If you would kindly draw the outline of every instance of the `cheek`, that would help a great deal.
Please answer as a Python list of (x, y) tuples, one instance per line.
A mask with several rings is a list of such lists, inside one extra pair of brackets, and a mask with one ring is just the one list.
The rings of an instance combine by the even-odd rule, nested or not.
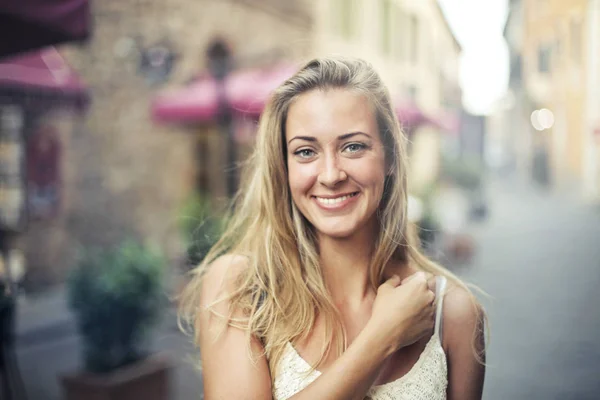
[(366, 187), (370, 187), (374, 189), (381, 190), (383, 189), (385, 178), (385, 165), (380, 159), (373, 159), (368, 162), (362, 163), (357, 163), (353, 165), (349, 165), (347, 169), (348, 174), (358, 183), (362, 186)]
[(317, 179), (317, 175), (313, 166), (293, 163), (288, 165), (288, 180), (291, 192), (293, 197), (299, 196), (310, 190), (314, 185)]

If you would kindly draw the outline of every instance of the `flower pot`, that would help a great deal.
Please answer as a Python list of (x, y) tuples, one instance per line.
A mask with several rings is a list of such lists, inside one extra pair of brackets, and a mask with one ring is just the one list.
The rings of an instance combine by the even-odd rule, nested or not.
[(105, 374), (98, 374), (87, 372), (76, 373), (71, 375), (63, 376), (61, 380), (66, 400), (129, 400), (133, 399), (156, 400), (167, 400), (169, 396), (169, 376), (172, 366), (164, 357), (152, 356), (135, 363)]

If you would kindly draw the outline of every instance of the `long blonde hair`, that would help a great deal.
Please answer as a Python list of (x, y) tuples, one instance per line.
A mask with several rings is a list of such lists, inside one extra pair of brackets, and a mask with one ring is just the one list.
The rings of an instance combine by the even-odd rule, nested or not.
[[(230, 303), (229, 310), (242, 310), (245, 316), (244, 320), (222, 315), (229, 325), (244, 329), (248, 335), (259, 338), (264, 346), (264, 350), (272, 371), (277, 366), (287, 343), (305, 339), (311, 331), (318, 315), (324, 317), (326, 338), (318, 365), (333, 349), (340, 355), (346, 347), (344, 329), (324, 282), (320, 267), (315, 232), (292, 201), (288, 186), (285, 133), (285, 124), (290, 105), (302, 94), (313, 90), (344, 89), (365, 95), (374, 107), (379, 130), (386, 153), (386, 164), (389, 168), (382, 199), (377, 214), (380, 227), (370, 267), (370, 283), (374, 290), (382, 283), (385, 267), (392, 261), (409, 264), (415, 268), (432, 274), (446, 276), (450, 281), (471, 293), (465, 284), (448, 270), (431, 261), (420, 252), (415, 229), (407, 220), (407, 182), (405, 138), (393, 109), (387, 89), (371, 65), (362, 60), (337, 57), (313, 59), (274, 91), (260, 119), (256, 146), (247, 166), (231, 217), (224, 233), (200, 265), (192, 271), (192, 279), (181, 294), (180, 316), (192, 326), (197, 315), (202, 277), (215, 259), (226, 253), (244, 256), (248, 266), (238, 276), (234, 291), (219, 299)], [(198, 332), (194, 336), (198, 343)], [(471, 294), (475, 306), (475, 297)]]

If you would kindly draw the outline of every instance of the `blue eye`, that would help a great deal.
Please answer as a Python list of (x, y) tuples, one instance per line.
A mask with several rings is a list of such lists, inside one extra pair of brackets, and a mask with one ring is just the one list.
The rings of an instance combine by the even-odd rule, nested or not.
[(365, 149), (367, 147), (363, 144), (359, 143), (351, 143), (344, 148), (344, 150), (349, 152), (352, 153), (356, 153), (360, 151)]
[(297, 151), (294, 154), (302, 158), (309, 158), (313, 156), (314, 155), (314, 151), (310, 149), (301, 149)]

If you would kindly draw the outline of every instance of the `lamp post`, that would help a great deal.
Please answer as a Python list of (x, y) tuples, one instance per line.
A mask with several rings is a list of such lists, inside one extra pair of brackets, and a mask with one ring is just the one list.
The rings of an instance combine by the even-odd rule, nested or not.
[(218, 110), (217, 121), (222, 134), (226, 135), (227, 139), (227, 167), (226, 171), (227, 177), (227, 191), (230, 198), (233, 198), (237, 190), (237, 178), (236, 167), (237, 155), (233, 125), (233, 114), (229, 104), (226, 85), (228, 76), (231, 70), (232, 63), (230, 50), (226, 44), (221, 40), (217, 40), (207, 49), (208, 68), (210, 73), (217, 83), (218, 103)]

